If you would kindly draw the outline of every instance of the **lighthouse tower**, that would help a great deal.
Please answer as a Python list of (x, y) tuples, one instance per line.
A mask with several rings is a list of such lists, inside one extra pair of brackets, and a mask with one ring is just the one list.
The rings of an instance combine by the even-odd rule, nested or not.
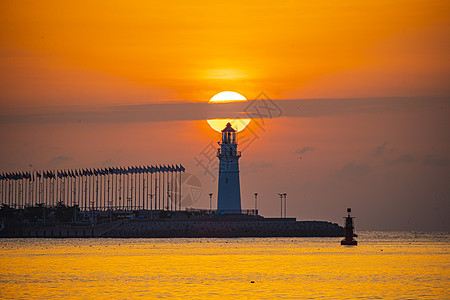
[(220, 147), (217, 153), (220, 163), (219, 164), (219, 174), (218, 191), (217, 208), (218, 212), (226, 214), (235, 213), (241, 213), (241, 196), (240, 191), (239, 168), (239, 163), (238, 161), (241, 155), (240, 151), (237, 151), (236, 131), (232, 128), (230, 123), (227, 123), (225, 129), (222, 130), (222, 141), (219, 143)]

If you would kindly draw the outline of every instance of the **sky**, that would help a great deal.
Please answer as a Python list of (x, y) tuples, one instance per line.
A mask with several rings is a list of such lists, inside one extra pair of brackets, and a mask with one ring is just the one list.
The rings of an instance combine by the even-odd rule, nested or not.
[[(288, 215), (303, 220), (327, 220), (341, 223), (347, 207), (353, 207), (358, 230), (450, 230), (450, 186), (450, 122), (448, 117), (450, 101), (450, 4), (446, 1), (423, 1), (412, 1), (200, 1), (195, 3), (183, 1), (1, 1), (0, 6), (0, 133), (0, 171), (5, 172), (33, 170), (181, 163), (201, 182), (203, 193), (193, 207), (209, 207), (208, 193), (217, 191), (217, 180), (198, 164), (199, 158), (211, 159), (211, 167), (217, 158), (205, 157), (203, 153), (221, 137), (204, 121), (209, 118), (253, 114), (249, 127), (240, 133), (241, 165), (241, 184), (243, 207), (253, 208), (253, 193), (258, 192), (260, 213), (265, 216), (279, 216), (279, 192), (288, 193)], [(221, 91), (235, 91), (245, 96), (251, 105), (206, 104), (210, 98)], [(254, 108), (260, 106), (260, 113), (269, 104), (274, 115), (254, 116)]]

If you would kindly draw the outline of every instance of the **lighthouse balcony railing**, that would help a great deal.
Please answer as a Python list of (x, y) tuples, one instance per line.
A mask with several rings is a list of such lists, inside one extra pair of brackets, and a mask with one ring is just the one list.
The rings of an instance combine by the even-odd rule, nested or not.
[(222, 151), (222, 149), (218, 149), (217, 152), (217, 156), (224, 157), (241, 157), (241, 151), (232, 151), (231, 154), (229, 150)]

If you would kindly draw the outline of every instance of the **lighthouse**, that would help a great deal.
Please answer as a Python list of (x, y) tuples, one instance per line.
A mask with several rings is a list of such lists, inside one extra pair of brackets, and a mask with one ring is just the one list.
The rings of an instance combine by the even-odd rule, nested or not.
[(219, 159), (219, 173), (218, 190), (217, 207), (218, 213), (228, 214), (232, 213), (237, 214), (241, 214), (241, 197), (240, 190), (239, 167), (239, 159), (241, 155), (240, 151), (237, 151), (236, 131), (232, 127), (230, 123), (227, 123), (225, 128), (222, 131), (222, 139), (219, 143), (220, 147), (217, 152), (217, 156)]

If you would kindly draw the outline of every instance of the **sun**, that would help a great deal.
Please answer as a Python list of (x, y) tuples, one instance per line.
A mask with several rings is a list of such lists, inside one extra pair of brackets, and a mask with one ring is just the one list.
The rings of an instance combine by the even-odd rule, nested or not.
[[(211, 128), (219, 132), (223, 130), (228, 122), (231, 123), (232, 127), (239, 132), (241, 131), (250, 123), (251, 119), (209, 119), (207, 121)], [(225, 91), (217, 94), (212, 97), (209, 101), (209, 103), (222, 103), (241, 102), (245, 102), (248, 100), (244, 96), (238, 93), (230, 91)]]

